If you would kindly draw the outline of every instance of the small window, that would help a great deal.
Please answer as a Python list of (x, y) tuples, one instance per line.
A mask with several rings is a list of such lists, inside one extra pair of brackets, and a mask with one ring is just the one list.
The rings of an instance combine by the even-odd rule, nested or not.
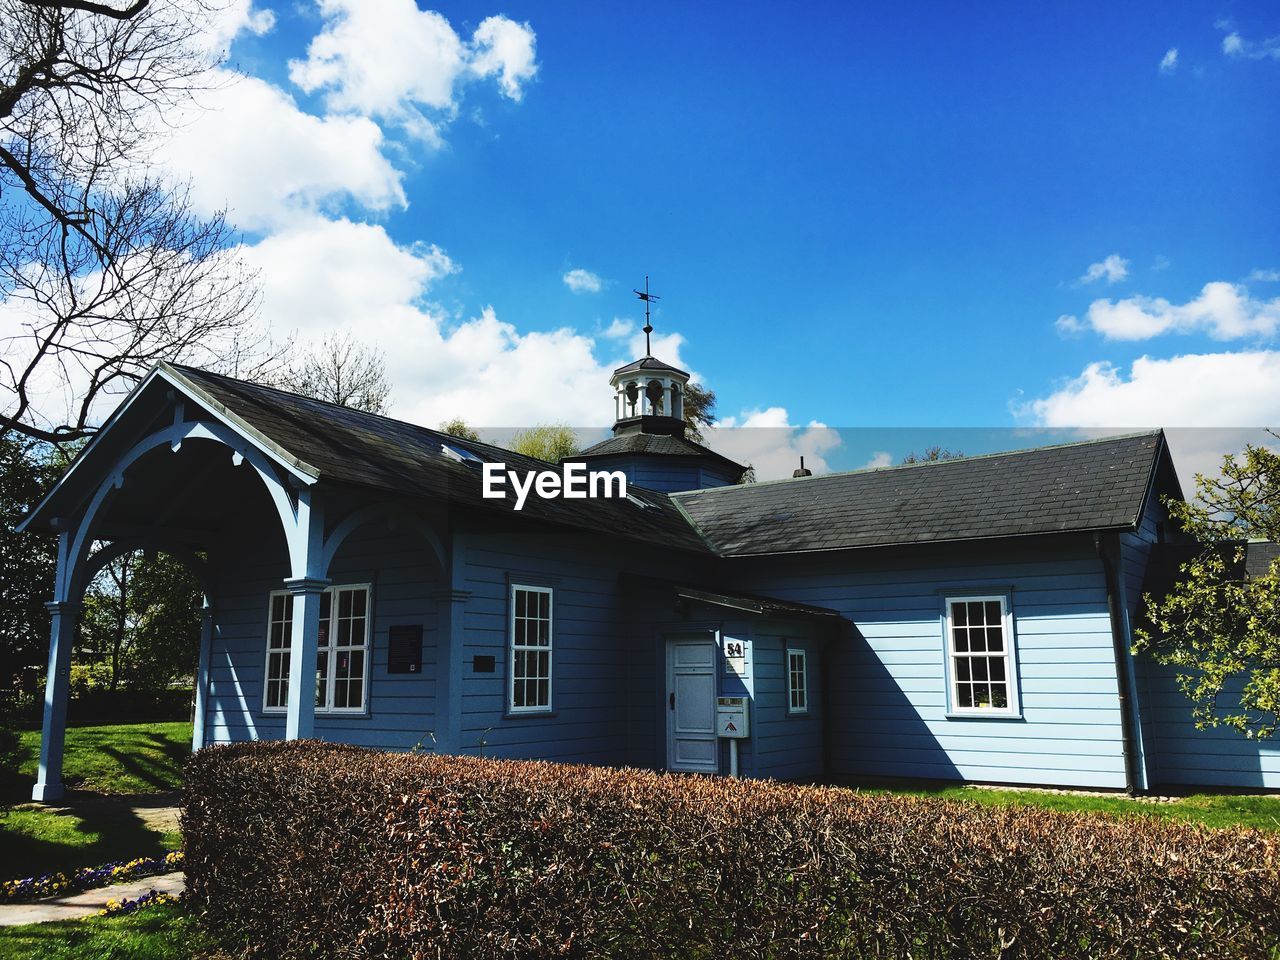
[(786, 652), (787, 660), (788, 690), (788, 712), (794, 714), (808, 713), (807, 684), (807, 652), (802, 649), (788, 648)]
[(947, 604), (947, 639), (951, 686), (950, 706), (953, 713), (970, 714), (1009, 714), (1015, 712), (1016, 682), (1012, 652), (1012, 639), (1009, 633), (1007, 600), (1003, 596), (948, 599)]
[[(320, 596), (319, 630), (317, 640), (316, 711), (324, 713), (364, 713), (367, 696), (370, 626), (369, 589), (367, 585), (329, 587)], [(264, 708), (269, 711), (282, 711), (287, 708), (294, 597), (286, 590), (271, 593)]]
[(552, 588), (512, 584), (511, 590), (511, 617), (509, 710), (513, 713), (550, 711), (552, 702)]

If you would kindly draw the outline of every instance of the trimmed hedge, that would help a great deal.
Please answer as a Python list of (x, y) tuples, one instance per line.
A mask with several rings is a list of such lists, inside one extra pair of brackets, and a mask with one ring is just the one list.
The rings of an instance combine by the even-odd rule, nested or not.
[(793, 957), (1272, 957), (1280, 940), (1280, 839), (1259, 832), (898, 796), (862, 795), (851, 790), (481, 758), (386, 754), (338, 745), (276, 742), (209, 748), (192, 757), (186, 770), (183, 815), (188, 893), (215, 928), (254, 944), (259, 955), (273, 957)]

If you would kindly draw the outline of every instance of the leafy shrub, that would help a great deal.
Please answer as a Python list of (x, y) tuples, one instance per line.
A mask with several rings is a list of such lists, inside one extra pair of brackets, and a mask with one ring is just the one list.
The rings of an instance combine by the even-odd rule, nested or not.
[(893, 796), (868, 796), (841, 789), (466, 757), (395, 755), (319, 743), (260, 743), (211, 748), (192, 757), (186, 772), (183, 819), (188, 894), (215, 928), (253, 942), (262, 956), (533, 957), (1048, 957), (1268, 957), (1280, 939), (1280, 839), (1258, 832)]

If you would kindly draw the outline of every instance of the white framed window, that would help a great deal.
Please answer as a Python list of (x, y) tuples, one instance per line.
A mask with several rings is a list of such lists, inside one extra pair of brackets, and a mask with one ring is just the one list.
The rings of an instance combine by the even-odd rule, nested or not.
[(948, 662), (950, 712), (954, 714), (987, 715), (1011, 715), (1017, 712), (1016, 664), (1013, 654), (1013, 640), (1007, 596), (947, 597), (945, 619)]
[[(330, 586), (321, 592), (316, 672), (316, 711), (322, 713), (365, 713), (367, 704), (370, 651), (370, 584)], [(270, 595), (264, 711), (282, 713), (287, 707), (293, 606), (293, 595), (287, 591), (273, 591)]]
[(550, 712), (552, 701), (552, 613), (553, 591), (548, 587), (512, 584), (510, 590), (510, 658), (508, 708), (511, 713)]
[(788, 688), (788, 714), (803, 714), (808, 712), (807, 651), (799, 648), (786, 648)]

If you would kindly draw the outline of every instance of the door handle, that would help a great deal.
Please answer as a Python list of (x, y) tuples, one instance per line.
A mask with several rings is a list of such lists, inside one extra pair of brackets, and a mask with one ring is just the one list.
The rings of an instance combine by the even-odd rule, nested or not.
[(669, 695), (669, 701), (670, 709), (673, 710), (675, 709), (675, 693), (671, 692)]

